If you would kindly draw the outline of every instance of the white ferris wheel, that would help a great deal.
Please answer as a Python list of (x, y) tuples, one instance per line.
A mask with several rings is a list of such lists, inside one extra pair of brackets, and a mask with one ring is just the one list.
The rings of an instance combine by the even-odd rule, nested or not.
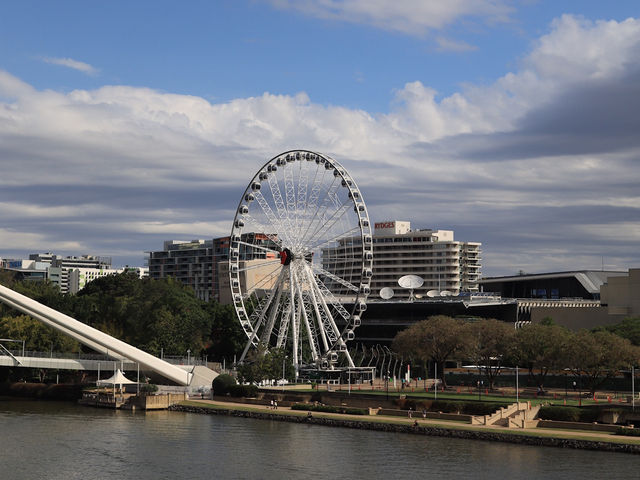
[(302, 369), (334, 369), (341, 365), (352, 369), (354, 365), (345, 343), (354, 338), (354, 329), (360, 325), (370, 287), (373, 256), (371, 228), (366, 206), (354, 180), (340, 164), (328, 156), (304, 150), (295, 150), (280, 154), (265, 163), (252, 178), (243, 194), (236, 213), (231, 234), (228, 265), (232, 298), (238, 318), (248, 340), (240, 361), (244, 359), (250, 348), (261, 344), (269, 348), (284, 348), (297, 373)]

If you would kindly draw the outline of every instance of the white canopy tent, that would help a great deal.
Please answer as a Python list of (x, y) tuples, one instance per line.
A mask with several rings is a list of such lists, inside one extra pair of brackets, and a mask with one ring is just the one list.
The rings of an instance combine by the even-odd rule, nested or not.
[(109, 379), (99, 380), (96, 382), (98, 386), (103, 385), (119, 385), (122, 389), (122, 385), (133, 384), (137, 384), (138, 382), (127, 379), (119, 368)]

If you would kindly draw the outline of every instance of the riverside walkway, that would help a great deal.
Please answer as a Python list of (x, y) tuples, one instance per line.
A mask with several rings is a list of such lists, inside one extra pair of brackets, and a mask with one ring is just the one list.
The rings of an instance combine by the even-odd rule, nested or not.
[(429, 435), (446, 436), (538, 445), (622, 451), (640, 454), (640, 438), (616, 435), (612, 433), (575, 430), (536, 428), (524, 430), (516, 430), (493, 425), (471, 425), (467, 422), (436, 419), (424, 419), (419, 415), (414, 414), (413, 418), (381, 415), (357, 415), (321, 412), (312, 412), (312, 418), (307, 418), (307, 411), (293, 410), (289, 407), (278, 406), (277, 410), (267, 405), (258, 405), (217, 400), (196, 399), (182, 402), (174, 409), (189, 411), (190, 406), (196, 413), (213, 413), (206, 410), (212, 410), (216, 413), (286, 421), (294, 421), (285, 417), (297, 417), (295, 421), (305, 421), (311, 424), (321, 424), (333, 426), (345, 426), (364, 429), (387, 430), (384, 426), (395, 427), (389, 430)]

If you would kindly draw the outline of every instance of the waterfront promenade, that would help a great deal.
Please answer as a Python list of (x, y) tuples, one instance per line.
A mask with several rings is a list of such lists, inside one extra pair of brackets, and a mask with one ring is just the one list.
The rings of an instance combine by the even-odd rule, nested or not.
[(437, 419), (424, 419), (419, 415), (414, 414), (413, 418), (385, 415), (355, 415), (335, 413), (313, 412), (310, 419), (307, 412), (280, 406), (276, 410), (267, 405), (260, 405), (203, 399), (185, 401), (171, 409), (200, 413), (218, 414), (283, 421), (303, 422), (320, 425), (377, 430), (382, 430), (439, 436), (475, 439), (525, 444), (599, 450), (619, 451), (640, 454), (640, 438), (616, 435), (608, 432), (596, 432), (580, 430), (534, 428), (525, 430), (516, 430), (498, 426), (473, 425), (460, 421)]

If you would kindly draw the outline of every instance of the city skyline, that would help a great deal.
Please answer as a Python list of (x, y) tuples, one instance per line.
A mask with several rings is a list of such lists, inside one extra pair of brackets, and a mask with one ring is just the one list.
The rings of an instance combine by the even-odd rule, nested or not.
[(413, 228), (454, 229), (457, 240), (483, 243), (483, 275), (592, 269), (623, 270), (640, 266), (639, 124), (640, 90), (640, 21), (635, 3), (522, 1), (426, 2), (305, 1), (274, 0), (209, 3), (113, 2), (108, 5), (26, 3), (4, 5), (0, 21), (0, 258), (24, 258), (34, 252), (109, 255), (115, 265), (143, 265), (146, 251), (157, 250), (165, 240), (206, 239), (228, 235), (240, 195), (262, 164), (283, 151), (300, 147), (331, 155), (348, 169), (359, 185), (373, 222), (397, 219), (411, 221)]

